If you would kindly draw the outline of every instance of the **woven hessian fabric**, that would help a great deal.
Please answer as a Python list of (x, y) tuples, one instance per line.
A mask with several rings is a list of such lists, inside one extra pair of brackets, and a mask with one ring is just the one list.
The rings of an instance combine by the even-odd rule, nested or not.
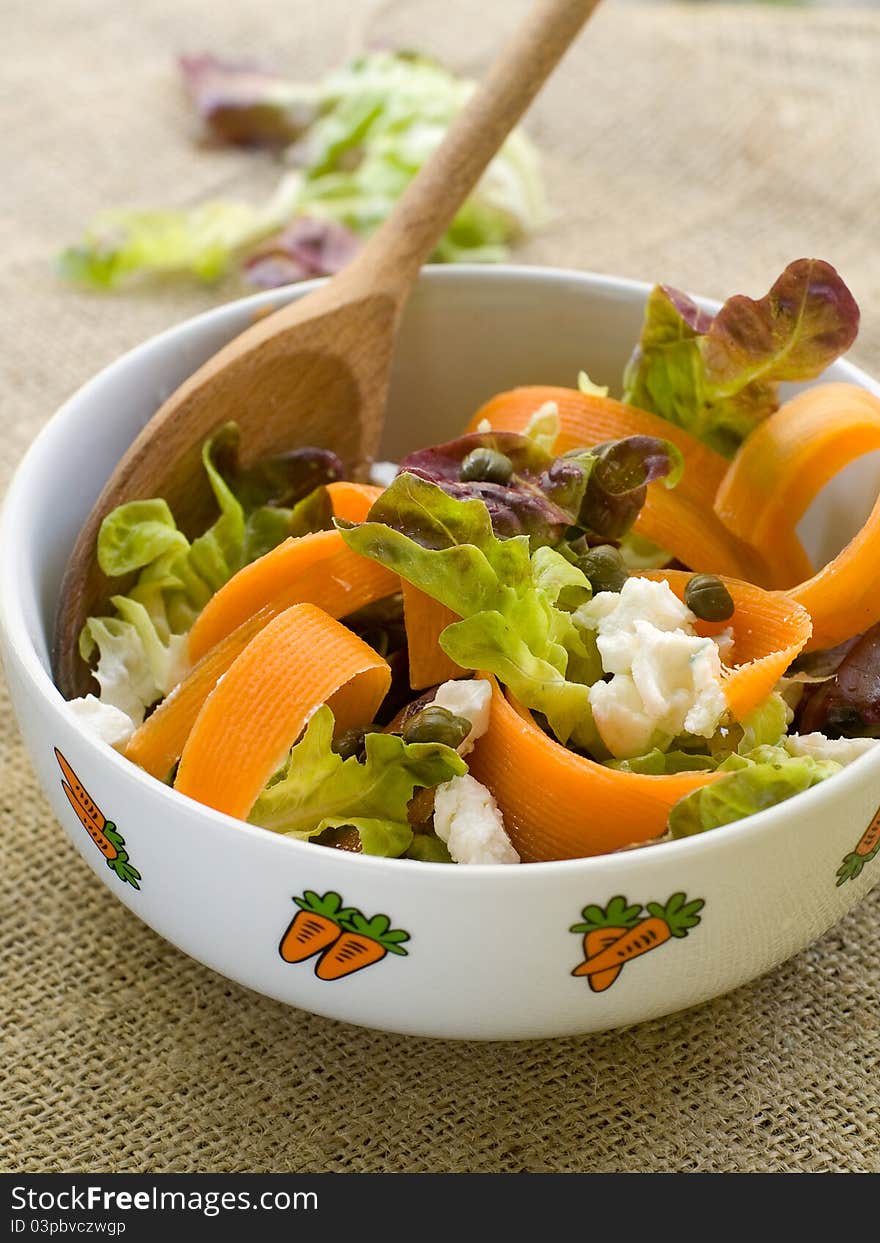
[[(4, 699), (0, 721), (2, 892), (2, 1167), (8, 1171), (878, 1171), (880, 890), (818, 943), (767, 977), (694, 1011), (599, 1037), (488, 1045), (415, 1040), (338, 1025), (257, 996), (188, 959), (138, 922), (84, 866), (46, 808)], [(542, 234), (517, 250), (517, 259), (658, 279), (711, 295), (763, 292), (788, 260), (805, 254), (826, 257), (846, 275), (864, 311), (855, 361), (880, 369), (880, 14), (865, 11), (617, 4), (610, 0), (529, 116), (529, 127), (543, 151), (554, 215)], [(308, 78), (365, 44), (418, 46), (475, 75), (527, 5), (521, 0), (414, 0), (369, 5), (352, 0), (144, 1), (132, 6), (105, 0), (6, 0), (4, 13), (0, 196), (0, 381), (4, 479), (52, 410), (86, 378), (136, 342), (237, 291), (174, 285), (107, 297), (72, 292), (57, 283), (51, 257), (101, 207), (116, 204), (185, 204), (211, 193), (262, 194), (277, 174), (265, 156), (198, 149), (194, 122), (175, 82), (172, 55), (186, 49), (265, 58)]]

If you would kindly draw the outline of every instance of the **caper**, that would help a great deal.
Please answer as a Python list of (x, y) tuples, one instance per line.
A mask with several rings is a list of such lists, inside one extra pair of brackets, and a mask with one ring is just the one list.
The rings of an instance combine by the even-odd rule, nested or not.
[(487, 447), (479, 447), (468, 453), (461, 463), (460, 478), (462, 482), (489, 482), (499, 484), (508, 484), (513, 472), (513, 465), (510, 458), (498, 451)]
[(465, 740), (471, 730), (471, 722), (434, 703), (428, 705), (405, 722), (401, 733), (406, 743), (440, 743), (455, 749)]
[(345, 760), (355, 756), (359, 756), (363, 753), (365, 735), (367, 731), (364, 727), (346, 729), (333, 740), (332, 749)]
[(578, 566), (589, 580), (594, 593), (607, 592), (619, 593), (629, 576), (627, 568), (620, 550), (611, 545), (600, 545), (592, 548), (577, 560)]
[(359, 831), (351, 825), (344, 825), (336, 827), (329, 828), (313, 840), (320, 845), (354, 853), (363, 853), (363, 847)]
[(690, 578), (685, 589), (685, 604), (697, 617), (705, 621), (716, 622), (728, 620), (733, 616), (735, 609), (734, 601), (726, 587), (716, 576), (709, 574), (697, 574)]

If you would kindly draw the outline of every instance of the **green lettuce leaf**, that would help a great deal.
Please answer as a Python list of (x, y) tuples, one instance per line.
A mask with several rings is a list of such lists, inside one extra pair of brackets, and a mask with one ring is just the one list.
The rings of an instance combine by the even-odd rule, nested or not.
[(293, 747), (284, 768), (260, 795), (249, 817), (251, 822), (276, 832), (307, 840), (328, 828), (351, 824), (359, 830), (365, 853), (400, 854), (410, 846), (413, 835), (407, 819), (407, 805), (417, 788), (430, 788), (467, 772), (467, 765), (453, 749), (437, 743), (406, 743), (399, 735), (375, 732), (366, 734), (364, 762), (353, 756), (345, 760), (332, 749), (334, 722), (332, 710), (324, 705), (313, 715), (301, 740)]
[(356, 551), (382, 563), (463, 618), (445, 629), (440, 640), (443, 650), (465, 668), (492, 672), (528, 707), (544, 714), (558, 739), (604, 753), (592, 720), (588, 687), (602, 674), (593, 636), (578, 628), (568, 611), (556, 605), (562, 593), (590, 592), (587, 577), (557, 554), (539, 550), (532, 557), (526, 535), (500, 540), (494, 535), (488, 510), (480, 500), (454, 500), (438, 485), (410, 474), (401, 474), (371, 508), (368, 522), (342, 530), (345, 541)]
[(719, 760), (709, 755), (678, 750), (663, 751), (656, 747), (651, 751), (639, 756), (624, 760), (614, 760), (606, 761), (606, 766), (619, 771), (639, 773), (649, 775), (666, 775), (690, 771), (714, 771), (718, 766)]
[(383, 819), (354, 816), (346, 817), (325, 817), (314, 832), (292, 832), (288, 835), (304, 841), (329, 828), (352, 828), (357, 831), (361, 846), (361, 853), (379, 856), (396, 858), (407, 852), (413, 840), (413, 829), (406, 821), (398, 822)]
[(641, 338), (624, 374), (624, 401), (668, 418), (726, 456), (731, 456), (753, 427), (778, 407), (778, 383), (814, 379), (852, 344), (858, 331), (859, 311), (850, 291), (832, 266), (820, 260), (802, 259), (789, 264), (766, 296), (757, 301), (740, 295), (729, 298), (715, 317), (701, 310), (686, 294), (666, 286), (656, 286), (649, 296)]
[(210, 200), (189, 209), (108, 209), (97, 214), (80, 242), (61, 253), (58, 262), (61, 275), (70, 281), (100, 289), (111, 289), (130, 277), (187, 274), (209, 283), (225, 275), (237, 257), (282, 227), (297, 212), (302, 178), (295, 172), (284, 177), (270, 199), (261, 205), (232, 200)]
[(405, 852), (405, 857), (423, 862), (438, 863), (454, 863), (446, 845), (441, 839), (434, 834), (420, 833), (414, 835), (411, 845)]
[(742, 755), (747, 755), (762, 746), (776, 746), (780, 745), (793, 718), (793, 712), (780, 694), (775, 692), (745, 716), (738, 726), (730, 728), (741, 730), (741, 736), (736, 745), (737, 752)]
[(819, 761), (807, 756), (793, 757), (781, 747), (758, 747), (748, 756), (733, 755), (718, 767), (728, 775), (712, 784), (693, 791), (674, 805), (669, 814), (668, 827), (673, 838), (680, 838), (700, 833), (743, 818), (776, 805), (808, 789), (840, 771), (842, 766), (834, 761)]
[(332, 509), (326, 487), (312, 488), (291, 507), (268, 505), (271, 490), (267, 485), (242, 489), (242, 495), (255, 504), (249, 512), (232, 488), (239, 478), (231, 471), (232, 485), (223, 472), (229, 465), (229, 445), (238, 438), (235, 426), (225, 428), (203, 446), (202, 460), (219, 513), (213, 524), (191, 543), (177, 527), (167, 503), (160, 499), (138, 500), (121, 505), (105, 517), (98, 535), (97, 556), (101, 571), (111, 579), (137, 575), (129, 591), (110, 597), (116, 615), (89, 618), (80, 634), (79, 651), (88, 663), (98, 656), (94, 675), (100, 687), (100, 699), (124, 711), (137, 725), (149, 706), (169, 693), (187, 672), (186, 634), (212, 595), (241, 567), (289, 537), (332, 526)]

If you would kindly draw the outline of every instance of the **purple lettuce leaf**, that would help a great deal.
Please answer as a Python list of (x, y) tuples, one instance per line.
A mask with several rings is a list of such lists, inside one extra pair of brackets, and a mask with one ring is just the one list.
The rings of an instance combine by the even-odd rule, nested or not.
[(577, 525), (605, 539), (619, 539), (632, 527), (646, 500), (648, 483), (664, 479), (668, 488), (676, 485), (684, 468), (680, 450), (669, 442), (646, 436), (637, 435), (595, 446), (588, 452), (594, 461), (577, 517)]
[[(501, 539), (528, 534), (533, 550), (543, 544), (556, 545), (566, 536), (586, 532), (602, 541), (619, 538), (632, 526), (645, 500), (647, 483), (664, 477), (671, 487), (680, 475), (681, 459), (678, 450), (667, 442), (644, 436), (631, 437), (554, 458), (530, 438), (515, 432), (470, 433), (455, 440), (410, 454), (400, 465), (400, 470), (438, 484), (447, 494), (458, 500), (479, 499), (487, 506), (495, 535)], [(461, 480), (462, 463), (473, 450), (487, 447), (508, 457), (513, 470), (507, 483)]]
[(858, 332), (859, 310), (851, 293), (833, 266), (821, 260), (801, 259), (790, 264), (763, 298), (756, 300), (740, 295), (729, 298), (715, 317), (701, 310), (686, 294), (667, 286), (656, 286), (648, 298), (642, 335), (624, 375), (624, 400), (669, 419), (729, 457), (758, 422), (778, 408), (778, 383), (814, 379), (851, 346)]
[(212, 458), (219, 472), (247, 514), (258, 507), (292, 508), (318, 487), (346, 478), (345, 467), (337, 455), (326, 449), (315, 447), (302, 447), (277, 456), (265, 458), (248, 467), (242, 466), (239, 456), (239, 430), (236, 424), (230, 423), (221, 428), (212, 440)]
[(185, 86), (198, 113), (215, 139), (226, 144), (249, 146), (285, 146), (296, 140), (314, 119), (317, 110), (302, 87), (256, 64), (223, 60), (208, 54), (181, 55), (178, 62)]
[(359, 248), (360, 240), (344, 226), (334, 221), (300, 217), (279, 233), (263, 242), (244, 263), (243, 269), (246, 280), (257, 288), (267, 289), (337, 273), (351, 260)]
[(834, 675), (826, 680), (807, 686), (797, 709), (796, 727), (799, 733), (821, 732), (829, 737), (880, 737), (880, 623), (861, 636), (846, 652)]

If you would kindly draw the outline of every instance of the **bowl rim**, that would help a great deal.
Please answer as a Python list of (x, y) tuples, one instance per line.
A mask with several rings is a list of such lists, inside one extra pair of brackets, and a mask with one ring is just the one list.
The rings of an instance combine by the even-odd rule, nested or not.
[[(169, 814), (178, 811), (265, 845), (280, 836), (199, 803), (162, 784), (85, 729), (65, 709), (65, 702), (34, 646), (19, 604), (9, 550), (18, 509), (28, 504), (28, 476), (62, 427), (80, 417), (94, 390), (150, 352), (160, 350), (183, 337), (271, 305), (280, 305), (304, 295), (325, 282), (322, 278), (229, 300), (169, 326), (121, 354), (79, 386), (49, 418), (26, 449), (10, 481), (0, 514), (0, 635), (27, 677), (30, 691), (37, 694), (51, 712), (60, 714), (77, 733), (97, 764), (104, 764), (151, 797), (168, 800)], [(510, 884), (521, 884), (520, 875), (552, 876), (561, 871), (568, 876), (576, 869), (593, 874), (616, 871), (630, 863), (678, 859), (682, 864), (773, 831), (796, 830), (798, 818), (786, 802), (705, 833), (659, 843), (663, 849), (633, 849), (580, 858), (531, 863), (523, 869), (499, 863), (432, 868), (428, 875), (447, 878), (441, 884), (460, 884), (462, 877), (473, 876), (475, 881), (511, 876)], [(434, 264), (422, 269), (420, 283), (502, 283), (509, 280), (589, 286), (601, 294), (647, 297), (651, 282), (584, 270), (524, 264)], [(880, 780), (880, 747), (859, 756), (830, 781), (821, 783), (795, 797), (798, 807), (818, 812), (839, 800), (845, 780), (852, 789), (872, 765)], [(372, 869), (426, 876), (423, 862), (399, 858), (326, 852), (325, 864)], [(836, 364), (847, 373), (846, 380), (880, 396), (880, 383), (843, 358)], [(289, 838), (286, 846), (313, 858), (313, 844)], [(717, 300), (691, 295), (703, 308), (714, 312), (721, 305)]]

